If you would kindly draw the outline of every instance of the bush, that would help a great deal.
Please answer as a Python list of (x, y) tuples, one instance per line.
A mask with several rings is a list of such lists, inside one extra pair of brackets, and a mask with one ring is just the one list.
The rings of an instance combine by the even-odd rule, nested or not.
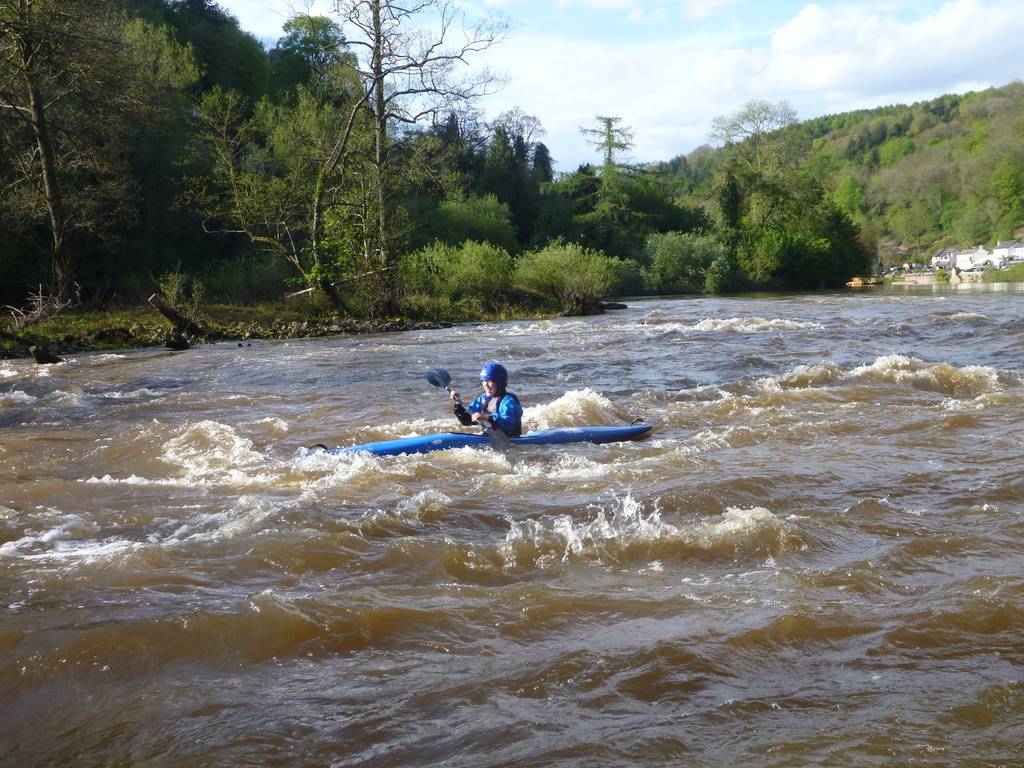
[(158, 282), (161, 294), (167, 303), (191, 317), (196, 318), (199, 314), (199, 306), (202, 302), (205, 292), (205, 287), (202, 281), (190, 277), (181, 271), (179, 266), (175, 271), (165, 273), (158, 278)]
[(717, 239), (710, 235), (675, 232), (653, 234), (648, 237), (645, 246), (645, 252), (649, 265), (647, 273), (647, 287), (655, 293), (691, 293), (705, 290), (705, 273), (714, 261), (724, 256), (725, 248)]
[(495, 307), (512, 291), (513, 259), (505, 249), (487, 243), (466, 242), (457, 248), (438, 241), (400, 259), (399, 276), (403, 294), (410, 296), (416, 294), (440, 297), (452, 302), (471, 298), (488, 307)]
[(437, 296), (442, 295), (447, 265), (453, 261), (456, 249), (438, 241), (417, 251), (403, 255), (399, 260), (399, 271), (398, 280), (402, 293), (409, 295), (416, 293)]
[(710, 294), (715, 294), (738, 290), (741, 286), (742, 276), (735, 256), (727, 252), (715, 259), (707, 269), (705, 273), (704, 292)]
[(457, 250), (453, 250), (451, 259), (444, 267), (445, 285), (445, 294), (454, 299), (473, 297), (492, 307), (497, 305), (498, 300), (507, 296), (512, 285), (513, 269), (513, 259), (505, 249), (488, 243), (467, 242)]
[(525, 254), (519, 259), (515, 273), (515, 285), (525, 292), (542, 297), (559, 305), (564, 315), (576, 315), (596, 311), (600, 301), (616, 283), (619, 275), (619, 265), (616, 260), (602, 253), (584, 248), (576, 244), (565, 244), (556, 241), (542, 249)]

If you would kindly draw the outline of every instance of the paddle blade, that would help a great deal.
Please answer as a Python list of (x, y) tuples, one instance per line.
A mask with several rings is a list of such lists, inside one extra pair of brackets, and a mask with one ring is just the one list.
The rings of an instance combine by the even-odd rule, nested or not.
[(484, 427), (484, 433), (490, 441), (493, 448), (500, 451), (507, 451), (511, 446), (511, 439), (501, 429), (489, 427)]
[(427, 371), (424, 376), (428, 382), (437, 387), (446, 388), (450, 385), (451, 377), (445, 369), (441, 368), (437, 368)]

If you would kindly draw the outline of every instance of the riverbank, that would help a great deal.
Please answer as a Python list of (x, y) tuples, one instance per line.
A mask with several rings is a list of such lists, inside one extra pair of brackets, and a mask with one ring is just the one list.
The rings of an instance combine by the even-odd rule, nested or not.
[[(203, 306), (194, 318), (208, 333), (186, 337), (190, 344), (229, 340), (240, 341), (351, 335), (452, 327), (455, 322), (440, 320), (415, 320), (406, 318), (362, 319), (343, 316), (282, 303), (247, 306), (221, 305)], [(119, 309), (70, 309), (21, 329), (5, 328), (9, 332), (58, 355), (84, 352), (166, 346), (170, 324), (153, 309), (149, 305)], [(10, 340), (0, 338), (0, 360), (29, 357), (27, 347)]]

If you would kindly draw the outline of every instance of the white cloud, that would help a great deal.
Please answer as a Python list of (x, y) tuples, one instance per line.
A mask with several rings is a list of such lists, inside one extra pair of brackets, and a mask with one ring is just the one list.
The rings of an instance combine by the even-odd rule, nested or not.
[(733, 4), (738, 0), (682, 0), (683, 18), (689, 21), (693, 21), (709, 17), (716, 11)]
[[(543, 0), (565, 9), (563, 26), (545, 34), (516, 35), (472, 62), (508, 73), (510, 81), (504, 90), (481, 104), (491, 117), (516, 105), (541, 120), (548, 132), (546, 141), (562, 171), (597, 158), (579, 134), (579, 126), (592, 126), (595, 114), (619, 115), (635, 132), (635, 161), (668, 159), (704, 143), (713, 117), (734, 111), (751, 99), (788, 100), (803, 118), (885, 104), (903, 103), (1007, 83), (1024, 75), (1019, 48), (1019, 30), (1024, 29), (1024, 3), (1016, 0), (918, 0), (914, 3), (886, 0), (837, 4), (824, 0), (805, 4), (762, 36), (763, 17), (744, 16), (738, 26), (703, 24), (698, 20), (732, 5), (745, 14), (754, 6), (734, 0)], [(290, 16), (288, 0), (219, 0), (247, 29), (264, 38), (277, 39), (281, 23)], [(611, 43), (584, 39), (582, 30), (607, 17), (614, 25)], [(730, 33), (761, 41), (752, 47), (742, 47)], [(313, 12), (325, 13), (331, 0), (314, 0)], [(910, 12), (924, 3), (932, 5), (928, 14)], [(650, 22), (657, 22), (658, 38), (651, 38)], [(496, 5), (525, 0), (482, 0)], [(623, 24), (628, 15), (639, 24)], [(578, 23), (585, 13), (589, 25)]]
[(509, 72), (510, 84), (484, 103), (489, 114), (516, 106), (540, 118), (549, 132), (546, 141), (561, 171), (597, 158), (579, 136), (578, 126), (591, 126), (596, 114), (617, 114), (635, 131), (636, 161), (665, 160), (705, 143), (712, 118), (734, 111), (751, 99), (789, 100), (803, 118), (885, 104), (904, 103), (1003, 84), (1024, 75), (1016, 37), (1024, 25), (1024, 3), (1001, 0), (950, 0), (928, 15), (906, 21), (882, 5), (806, 6), (776, 30), (766, 45), (747, 49), (700, 46), (688, 42), (620, 43), (611, 44), (556, 36), (528, 36), (511, 39), (488, 54), (492, 67)]
[(309, 12), (315, 15), (329, 15), (332, 5), (330, 0), (273, 0), (218, 0), (219, 5), (238, 19), (241, 28), (261, 39), (276, 40), (282, 35), (282, 24), (298, 12)]

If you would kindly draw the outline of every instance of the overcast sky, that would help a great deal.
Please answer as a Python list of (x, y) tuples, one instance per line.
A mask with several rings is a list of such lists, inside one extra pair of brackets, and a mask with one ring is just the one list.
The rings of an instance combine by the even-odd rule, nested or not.
[[(515, 25), (507, 40), (477, 60), (506, 75), (508, 85), (480, 105), (489, 117), (516, 106), (541, 120), (558, 171), (572, 170), (581, 162), (600, 160), (580, 135), (579, 127), (593, 127), (595, 115), (618, 115), (634, 132), (633, 162), (667, 160), (706, 143), (712, 118), (735, 111), (752, 98), (789, 101), (802, 119), (860, 108), (915, 101), (1006, 84), (1024, 76), (1024, 0), (879, 0), (875, 2), (796, 2), (792, 0), (486, 0), (480, 0), (474, 8), (505, 13)], [(265, 40), (275, 41), (288, 14), (289, 0), (217, 0), (246, 30)], [(313, 10), (329, 15), (330, 2), (315, 0)]]

